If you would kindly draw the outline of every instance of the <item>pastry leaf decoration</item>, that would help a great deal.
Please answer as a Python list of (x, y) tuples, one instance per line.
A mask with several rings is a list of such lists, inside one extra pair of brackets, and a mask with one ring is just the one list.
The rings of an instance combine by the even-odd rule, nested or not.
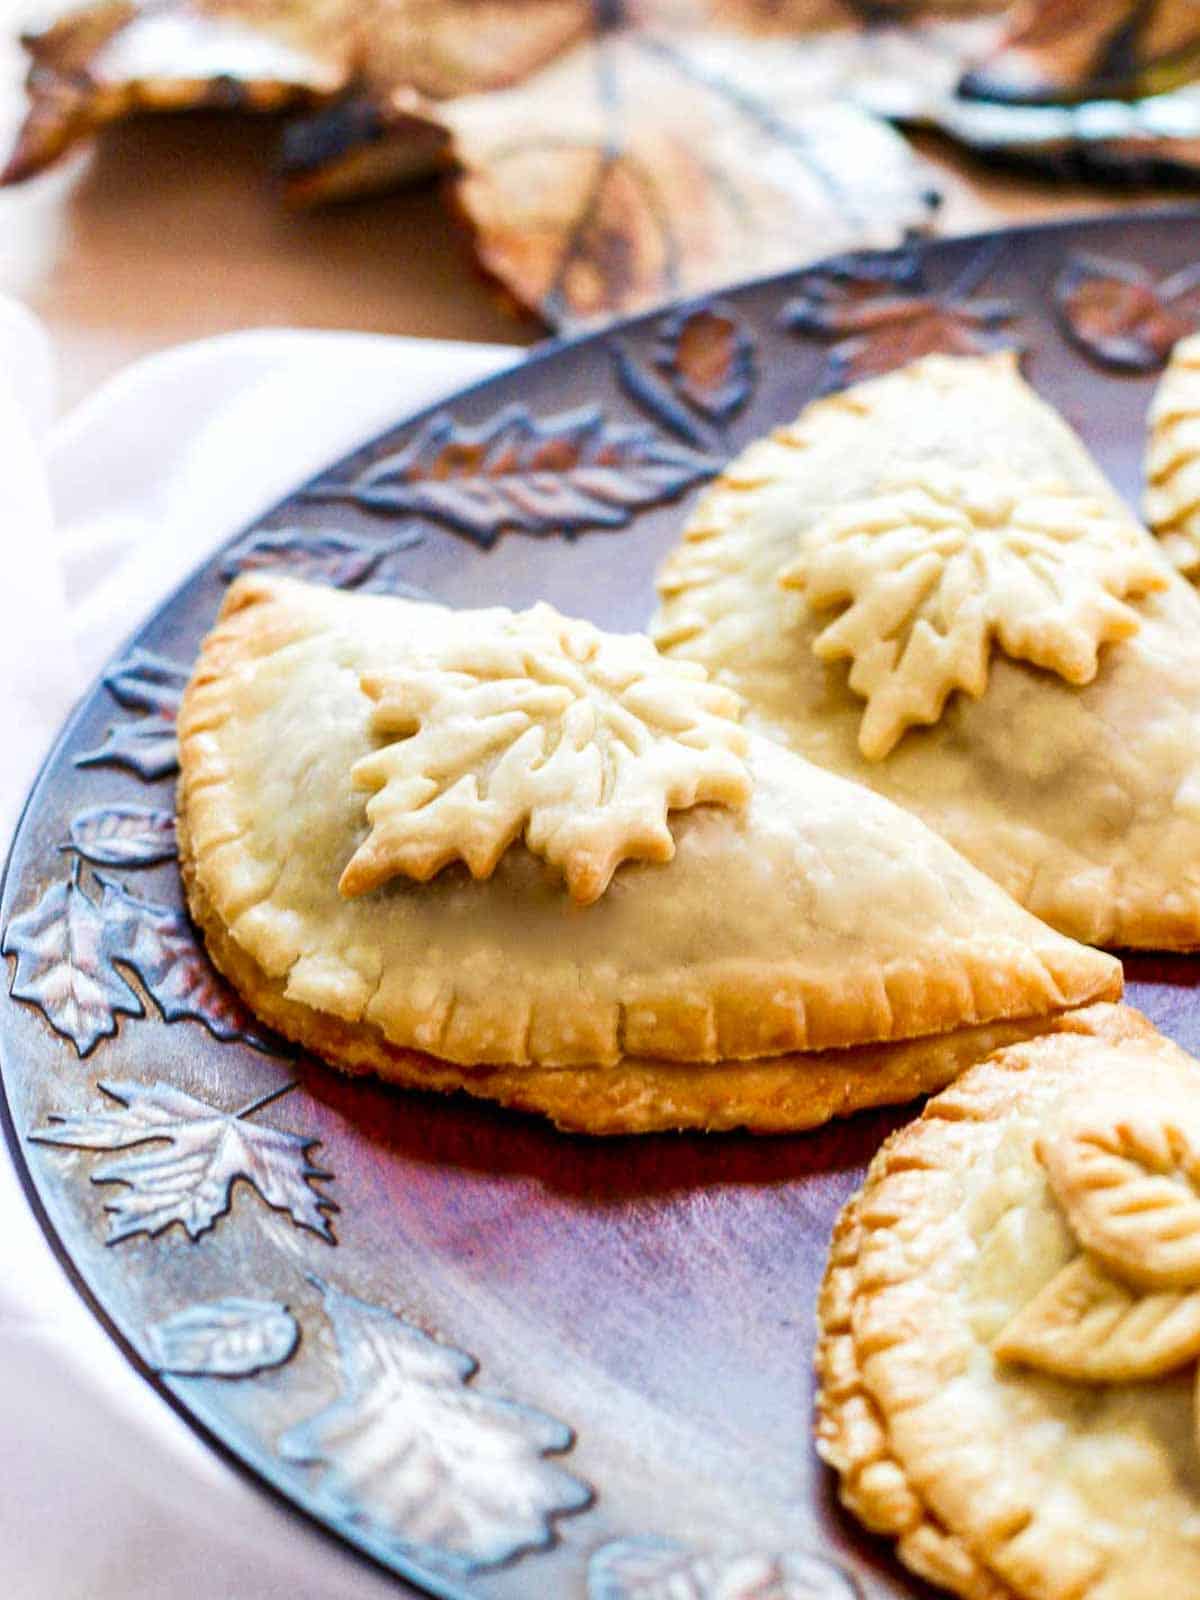
[(571, 534), (587, 529), (624, 527), (635, 512), (671, 499), (718, 469), (719, 462), (663, 437), (649, 427), (610, 423), (594, 405), (538, 420), (522, 405), (511, 405), (477, 428), (462, 424), (446, 412), (428, 419), (408, 443), (345, 480), (324, 479), (306, 491), (306, 499), (349, 502), (378, 512), (428, 515), (487, 549), (506, 529), (536, 535)]
[(1200, 1286), (1200, 1122), (1181, 1108), (1173, 1113), (1158, 1107), (1120, 1110), (1099, 1109), (1038, 1149), (1052, 1189), (1081, 1245), (1125, 1281), (1146, 1288), (1191, 1288)]
[(279, 571), (304, 580), (344, 589), (355, 588), (369, 578), (376, 578), (391, 558), (423, 543), (422, 535), (414, 530), (403, 530), (387, 541), (372, 540), (334, 529), (309, 530), (292, 527), (251, 534), (232, 547), (220, 565), (221, 576), (229, 581), (244, 572)]
[(803, 590), (811, 608), (846, 607), (814, 640), (815, 655), (826, 661), (851, 659), (850, 688), (867, 701), (859, 733), (859, 748), (871, 761), (885, 758), (910, 726), (936, 723), (955, 689), (979, 698), (987, 686), (993, 643), (1011, 657), (1054, 671), (1072, 685), (1090, 682), (1098, 670), (1100, 646), (1137, 632), (1139, 615), (1124, 599), (1165, 587), (1168, 571), (1140, 530), (1096, 496), (1048, 485), (1029, 484), (999, 468), (960, 469), (931, 464), (897, 476), (874, 495), (830, 514), (806, 536), (801, 557), (780, 575), (781, 584)]
[(667, 862), (675, 852), (668, 811), (709, 802), (741, 807), (751, 792), (735, 695), (709, 682), (701, 668), (665, 660), (641, 636), (608, 637), (541, 604), (525, 614), (503, 614), (488, 634), (447, 623), (442, 638), (406, 666), (363, 678), (363, 689), (375, 703), (371, 731), (388, 742), (353, 767), (353, 782), (374, 793), (366, 808), (372, 831), (347, 865), (339, 887), (347, 897), (365, 893), (400, 873), (425, 882), (452, 861), (462, 860), (477, 879), (492, 876), (507, 848), (523, 837), (529, 850), (561, 870), (573, 899), (584, 905), (599, 899), (622, 861)]
[(1099, 1262), (1085, 1254), (1072, 1259), (1006, 1327), (992, 1346), (998, 1359), (1024, 1364), (1058, 1376), (1089, 1383), (1112, 1383), (1157, 1378), (1200, 1355), (1200, 1294), (1173, 1292), (1142, 1293), (1110, 1275)]
[(71, 1040), (80, 1056), (86, 1056), (101, 1039), (117, 1032), (117, 1015), (143, 1016), (142, 1002), (111, 963), (110, 924), (102, 909), (81, 887), (77, 868), (68, 880), (50, 886), (34, 906), (10, 919), (2, 940), (3, 954), (16, 956), (16, 968), (11, 987), (12, 996), (37, 1006), (57, 1032)]
[(149, 713), (142, 722), (116, 724), (110, 727), (102, 745), (75, 758), (75, 765), (82, 767), (107, 764), (125, 767), (150, 782), (170, 775), (177, 770), (178, 756), (175, 721), (188, 675), (187, 670), (171, 660), (139, 648), (110, 670), (103, 680), (120, 705)]
[(1193, 266), (1160, 280), (1137, 264), (1089, 255), (1073, 256), (1055, 284), (1054, 298), (1059, 317), (1071, 340), (1103, 366), (1130, 372), (1154, 372), (1163, 365), (1175, 344), (1200, 326), (1200, 267)]
[(279, 1450), (285, 1460), (319, 1469), (312, 1498), (319, 1513), (349, 1523), (389, 1553), (410, 1556), (438, 1568), (462, 1571), (499, 1564), (526, 1550), (544, 1547), (553, 1540), (553, 1518), (586, 1507), (592, 1496), (585, 1485), (547, 1457), (569, 1449), (574, 1439), (569, 1428), (534, 1409), (478, 1391), (470, 1382), (478, 1366), (470, 1355), (437, 1341), (392, 1312), (322, 1284), (336, 1345), (342, 1391), (337, 1400), (283, 1435)]
[(1173, 351), (1169, 366), (1155, 394), (1150, 410), (1144, 515), (1172, 562), (1192, 579), (1200, 570), (1200, 338), (1183, 340)]
[(307, 1160), (315, 1139), (245, 1120), (284, 1090), (277, 1090), (235, 1113), (227, 1113), (167, 1083), (101, 1082), (98, 1087), (117, 1105), (77, 1117), (52, 1114), (47, 1124), (30, 1132), (29, 1138), (41, 1143), (92, 1150), (134, 1150), (131, 1154), (95, 1166), (92, 1182), (123, 1185), (127, 1192), (107, 1202), (110, 1245), (139, 1233), (153, 1236), (178, 1223), (194, 1240), (231, 1210), (233, 1184), (241, 1181), (254, 1188), (267, 1205), (290, 1215), (295, 1224), (334, 1242), (327, 1213), (337, 1208), (313, 1183), (330, 1176)]
[(172, 812), (133, 804), (113, 804), (90, 809), (76, 815), (70, 825), (70, 848), (92, 864), (131, 867), (152, 865), (174, 857), (176, 853), (175, 820)]
[(785, 306), (779, 321), (789, 331), (830, 341), (831, 348), (821, 386), (822, 394), (892, 371), (929, 354), (965, 355), (982, 354), (1013, 345), (1017, 341), (1010, 325), (1017, 313), (1007, 301), (977, 298), (975, 292), (995, 261), (995, 253), (987, 250), (971, 262), (958, 283), (938, 294), (928, 287), (919, 257), (911, 251), (891, 257), (849, 256), (816, 269), (805, 277), (803, 292)]
[(229, 1296), (217, 1301), (189, 1306), (147, 1329), (147, 1348), (152, 1364), (161, 1372), (188, 1376), (247, 1377), (285, 1363), (297, 1349), (300, 1333), (298, 1324), (286, 1307), (275, 1302)]
[(773, 1553), (750, 1551), (721, 1556), (700, 1554), (670, 1540), (647, 1537), (618, 1540), (601, 1547), (591, 1559), (588, 1576), (588, 1600), (861, 1600), (861, 1591), (855, 1580), (843, 1569), (825, 1557), (801, 1552)]
[(1080, 1250), (1003, 1329), (993, 1348), (999, 1360), (1020, 1362), (1060, 1376), (1094, 1384), (1160, 1377), (1200, 1357), (1200, 1124), (1188, 1107), (1158, 1100), (1149, 1103), (1101, 1101), (1081, 1107), (1034, 1147), (1049, 1184)]

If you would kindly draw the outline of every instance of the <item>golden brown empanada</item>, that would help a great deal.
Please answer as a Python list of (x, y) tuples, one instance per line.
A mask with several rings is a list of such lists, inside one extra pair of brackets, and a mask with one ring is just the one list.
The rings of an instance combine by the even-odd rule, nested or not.
[(1171, 560), (1192, 580), (1200, 576), (1200, 335), (1177, 343), (1150, 409), (1144, 511), (1147, 523), (1161, 541)]
[(746, 698), (746, 723), (831, 770), (869, 785), (921, 817), (1038, 916), (1074, 937), (1100, 944), (1189, 949), (1200, 945), (1200, 600), (1118, 499), (1069, 427), (1022, 381), (1013, 356), (932, 357), (809, 406), (795, 423), (750, 447), (700, 500), (684, 538), (659, 575), (661, 605), (651, 633), (672, 659), (693, 659)]
[[(408, 600), (348, 595), (286, 579), (243, 577), (233, 586), (199, 659), (181, 709), (180, 841), (189, 901), (216, 961), (264, 1019), (340, 1065), (427, 1087), (464, 1088), (598, 1131), (685, 1125), (795, 1127), (944, 1083), (977, 1052), (1062, 1010), (1119, 991), (1119, 965), (1039, 925), (914, 818), (740, 728), (737, 699), (693, 665), (663, 660), (643, 636), (612, 636), (549, 609), (458, 613)], [(936, 1036), (926, 1056), (910, 1042)]]
[(1194, 1404), (1200, 1343), (1200, 1066), (1128, 1008), (1105, 1004), (1062, 1018), (1052, 1033), (1005, 1049), (969, 1071), (883, 1146), (837, 1225), (819, 1305), (817, 1450), (839, 1472), (842, 1500), (867, 1527), (896, 1539), (900, 1556), (918, 1574), (971, 1600), (1137, 1600), (1200, 1593), (1200, 1460)]

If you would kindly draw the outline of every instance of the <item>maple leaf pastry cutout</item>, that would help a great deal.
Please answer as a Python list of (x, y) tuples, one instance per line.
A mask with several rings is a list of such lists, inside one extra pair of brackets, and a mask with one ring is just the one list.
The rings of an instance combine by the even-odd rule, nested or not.
[(540, 604), (526, 613), (510, 614), (484, 635), (452, 621), (441, 640), (401, 667), (363, 676), (362, 689), (376, 703), (369, 726), (387, 742), (352, 768), (353, 783), (374, 793), (366, 808), (372, 829), (345, 869), (338, 887), (346, 897), (360, 896), (400, 874), (425, 882), (454, 860), (462, 860), (475, 878), (491, 877), (505, 851), (522, 836), (528, 849), (561, 870), (573, 900), (586, 905), (601, 897), (622, 861), (668, 862), (675, 852), (668, 811), (708, 802), (741, 808), (751, 796), (739, 702), (733, 693), (709, 682), (702, 668), (666, 660), (641, 636), (605, 636)]
[(1138, 527), (1112, 512), (1098, 497), (1053, 483), (1029, 484), (1000, 467), (962, 469), (930, 463), (887, 480), (875, 494), (831, 513), (806, 536), (803, 553), (778, 578), (783, 587), (802, 589), (811, 608), (846, 607), (813, 641), (814, 653), (823, 660), (851, 659), (850, 688), (866, 700), (858, 746), (870, 761), (886, 758), (910, 726), (935, 724), (954, 689), (978, 698), (986, 690), (993, 643), (1011, 657), (1053, 671), (1072, 684), (1087, 684), (1097, 675), (1101, 645), (1127, 638), (1139, 629), (1138, 614), (1124, 599), (1161, 589), (1169, 582), (1167, 569)]

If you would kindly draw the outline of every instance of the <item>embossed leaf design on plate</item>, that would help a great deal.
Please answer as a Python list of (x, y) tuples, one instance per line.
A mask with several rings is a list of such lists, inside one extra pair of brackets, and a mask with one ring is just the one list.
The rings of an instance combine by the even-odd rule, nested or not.
[(211, 1302), (192, 1305), (149, 1327), (145, 1338), (150, 1361), (159, 1371), (180, 1375), (228, 1377), (245, 1377), (286, 1363), (297, 1348), (301, 1331), (287, 1307), (276, 1302), (232, 1296)]
[(572, 534), (586, 529), (623, 527), (637, 511), (672, 498), (717, 470), (719, 463), (662, 437), (647, 427), (610, 423), (594, 405), (540, 420), (521, 405), (509, 405), (490, 421), (473, 428), (442, 412), (427, 421), (409, 443), (343, 482), (324, 480), (305, 492), (308, 499), (346, 501), (386, 513), (417, 513), (433, 517), (487, 549), (505, 529), (539, 535)]
[(91, 1150), (135, 1150), (133, 1154), (97, 1165), (92, 1174), (94, 1184), (123, 1184), (129, 1192), (104, 1204), (110, 1216), (108, 1243), (113, 1244), (141, 1232), (154, 1236), (177, 1222), (195, 1240), (231, 1209), (233, 1187), (239, 1180), (251, 1186), (270, 1207), (289, 1214), (294, 1222), (333, 1243), (328, 1213), (338, 1208), (313, 1183), (331, 1176), (307, 1160), (316, 1139), (249, 1122), (245, 1119), (294, 1085), (287, 1085), (234, 1112), (223, 1111), (167, 1083), (101, 1082), (98, 1087), (117, 1105), (79, 1116), (51, 1114), (48, 1124), (32, 1131), (28, 1138), (40, 1143)]
[(115, 881), (98, 875), (103, 890), (102, 911), (106, 924), (106, 948), (111, 959), (125, 962), (135, 971), (167, 1021), (194, 1020), (203, 1024), (215, 1037), (224, 1040), (239, 1039), (269, 1054), (287, 1053), (281, 1040), (262, 1026), (210, 963), (183, 911), (140, 898)]
[(149, 713), (143, 721), (111, 725), (101, 746), (75, 757), (75, 765), (82, 767), (105, 764), (123, 766), (149, 782), (173, 774), (179, 767), (175, 720), (188, 675), (187, 669), (172, 661), (139, 647), (105, 674), (104, 682), (120, 705)]
[(1136, 633), (1139, 614), (1121, 598), (1164, 588), (1169, 570), (1137, 527), (1088, 494), (1028, 483), (998, 468), (965, 470), (933, 465), (898, 475), (875, 495), (835, 512), (806, 535), (802, 556), (779, 576), (783, 585), (802, 589), (814, 610), (845, 604), (845, 609), (814, 639), (813, 650), (822, 660), (852, 659), (849, 685), (866, 700), (858, 744), (869, 760), (884, 759), (909, 727), (937, 722), (953, 690), (979, 697), (986, 689), (993, 641), (1011, 657), (1054, 671), (1070, 683), (1087, 683), (1096, 675), (1100, 646)]
[(590, 1489), (547, 1456), (567, 1450), (574, 1440), (570, 1428), (529, 1407), (478, 1391), (469, 1382), (478, 1367), (472, 1356), (435, 1340), (393, 1312), (321, 1284), (335, 1338), (342, 1391), (340, 1398), (284, 1435), (278, 1447), (285, 1460), (319, 1469), (313, 1499), (322, 1514), (350, 1522), (391, 1553), (409, 1555), (435, 1567), (464, 1570), (493, 1565), (553, 1541), (553, 1518), (589, 1505)]
[(290, 527), (251, 534), (234, 546), (221, 562), (220, 575), (228, 581), (247, 571), (282, 571), (291, 576), (340, 588), (355, 588), (377, 572), (386, 559), (422, 544), (422, 534), (407, 528), (386, 541), (372, 540), (336, 529), (308, 530), (302, 527)]
[(618, 1540), (599, 1548), (590, 1561), (588, 1576), (588, 1600), (862, 1600), (858, 1581), (829, 1558), (804, 1552), (771, 1553), (748, 1550), (731, 1555), (703, 1555), (670, 1540), (647, 1537)]
[(402, 874), (425, 882), (452, 861), (463, 860), (475, 878), (491, 877), (505, 851), (522, 836), (529, 850), (561, 870), (574, 900), (585, 905), (601, 897), (620, 863), (633, 860), (667, 862), (675, 853), (668, 812), (704, 802), (743, 805), (751, 793), (737, 698), (690, 665), (666, 660), (641, 636), (608, 636), (541, 605), (483, 633), (447, 622), (438, 641), (424, 643), (410, 665), (362, 678), (363, 691), (376, 702), (370, 731), (388, 742), (353, 766), (354, 784), (374, 793), (366, 808), (372, 830), (350, 860), (340, 882), (342, 894), (361, 895)]
[(1131, 372), (1153, 372), (1163, 365), (1176, 342), (1200, 327), (1200, 263), (1160, 280), (1137, 264), (1086, 254), (1072, 255), (1056, 282), (1053, 299), (1067, 335), (1086, 353), (1105, 366)]
[(152, 865), (174, 857), (176, 853), (175, 820), (173, 812), (132, 804), (109, 804), (95, 807), (77, 814), (70, 823), (70, 848), (93, 864), (132, 867)]
[(37, 1006), (55, 1030), (71, 1040), (80, 1056), (86, 1056), (101, 1039), (117, 1032), (117, 1015), (143, 1016), (143, 1004), (122, 976), (111, 967), (109, 941), (111, 936), (105, 911), (81, 888), (77, 864), (69, 880), (52, 885), (31, 908), (14, 916), (4, 932), (2, 953), (16, 956), (16, 968), (11, 987), (12, 996)]
[(995, 252), (988, 249), (971, 262), (956, 284), (939, 294), (928, 289), (918, 256), (908, 252), (884, 258), (850, 256), (823, 266), (805, 277), (803, 293), (786, 304), (779, 321), (789, 331), (833, 341), (820, 391), (828, 393), (896, 369), (929, 354), (972, 355), (1012, 346), (1018, 341), (1010, 325), (1017, 314), (1009, 302), (974, 298), (976, 290), (996, 262)]
[(714, 422), (726, 422), (745, 404), (753, 390), (756, 374), (754, 341), (742, 317), (733, 308), (719, 304), (682, 310), (663, 319), (655, 354), (656, 365), (683, 399)]

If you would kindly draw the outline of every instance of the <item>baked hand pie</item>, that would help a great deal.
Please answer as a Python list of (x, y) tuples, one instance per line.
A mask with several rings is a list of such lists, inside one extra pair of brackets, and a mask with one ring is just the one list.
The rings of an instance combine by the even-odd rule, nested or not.
[(651, 635), (672, 659), (692, 659), (746, 699), (745, 723), (834, 772), (866, 784), (918, 815), (1035, 914), (1074, 937), (1098, 944), (1179, 949), (1200, 947), (1200, 599), (1111, 489), (1072, 431), (1022, 380), (1013, 356), (932, 357), (809, 406), (794, 424), (751, 446), (701, 499), (682, 540), (659, 574), (660, 606)]
[(1059, 1012), (1120, 991), (1119, 964), (1040, 925), (913, 817), (741, 728), (737, 698), (692, 663), (665, 661), (642, 635), (614, 636), (550, 610), (453, 612), (437, 605), (343, 593), (282, 578), (239, 578), (201, 652), (181, 709), (179, 835), (188, 901), (216, 962), (264, 1020), (338, 1065), (419, 1087), (458, 1088), (551, 1115), (559, 1124), (603, 1133), (675, 1126), (794, 1128), (938, 1087), (997, 1042), (1030, 1034)]
[(1193, 336), (1177, 343), (1151, 405), (1146, 463), (1146, 485), (1143, 510), (1148, 523), (1179, 570), (1194, 580), (1200, 579), (1200, 336)]
[(972, 1600), (1138, 1600), (1200, 1594), (1200, 1445), (1196, 1423), (1197, 1360), (1200, 1355), (1200, 1065), (1126, 1007), (1100, 1005), (1059, 1020), (1053, 1032), (1002, 1050), (929, 1102), (920, 1118), (887, 1140), (837, 1224), (819, 1304), (817, 1446), (839, 1475), (842, 1500), (867, 1527), (896, 1539), (899, 1555), (916, 1573)]

